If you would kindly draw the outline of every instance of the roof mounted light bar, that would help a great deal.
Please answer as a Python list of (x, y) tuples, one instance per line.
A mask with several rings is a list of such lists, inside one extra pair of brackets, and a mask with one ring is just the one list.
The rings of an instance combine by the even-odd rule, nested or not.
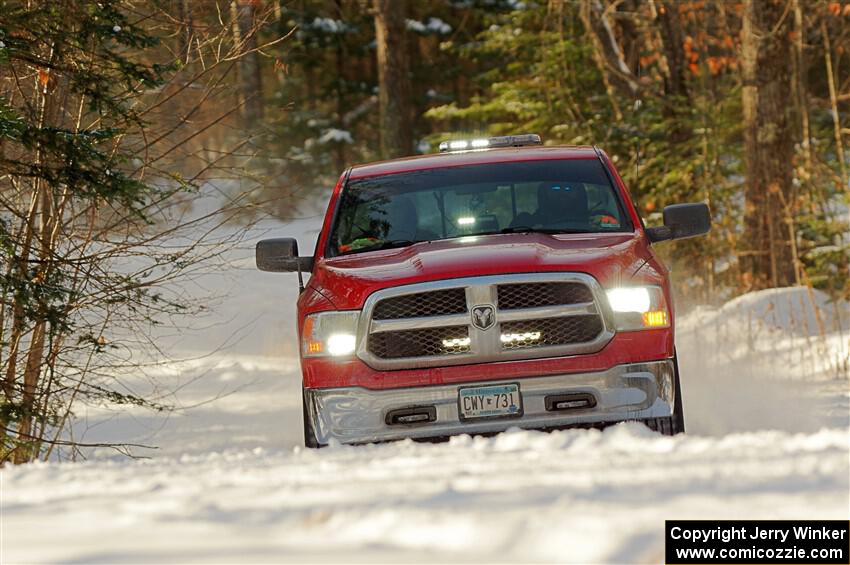
[(522, 135), (500, 136), (485, 138), (480, 138), (468, 140), (460, 140), (444, 141), (439, 144), (439, 153), (475, 150), (504, 147), (516, 147), (542, 144), (540, 136), (536, 134), (520, 134)]

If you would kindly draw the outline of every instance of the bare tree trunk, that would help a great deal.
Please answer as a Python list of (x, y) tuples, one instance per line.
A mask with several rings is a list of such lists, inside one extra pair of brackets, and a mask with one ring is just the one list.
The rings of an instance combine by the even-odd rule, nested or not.
[[(30, 460), (33, 452), (30, 435), (34, 416), (33, 411), (40, 367), (43, 342), (43, 324), (36, 324), (33, 328), (28, 346), (22, 382), (19, 408), (20, 416), (17, 425), (17, 436), (24, 441), (15, 447), (11, 455), (14, 463), (22, 463)], [(48, 216), (51, 203), (51, 189), (43, 179), (36, 178), (32, 186), (33, 192), (22, 236), (23, 243), (19, 249), (17, 274), (22, 280), (29, 275), (29, 265), (34, 243), (44, 245), (45, 235), (49, 233)], [(18, 360), (26, 354), (19, 349), (25, 333), (25, 310), (20, 296), (16, 296), (15, 301), (10, 353), (7, 367), (6, 382), (13, 394), (18, 378)], [(38, 125), (41, 129), (48, 125), (51, 112), (50, 103), (56, 99), (50, 89), (49, 78), (45, 82), (39, 80), (34, 89), (38, 102)], [(40, 145), (35, 152), (34, 163), (41, 165), (45, 159)], [(55, 48), (51, 47), (51, 62), (55, 60), (56, 52)], [(36, 234), (36, 223), (40, 218), (39, 234)], [(45, 254), (41, 253), (40, 257), (44, 260)], [(6, 422), (2, 422), (3, 427), (6, 428)]]
[(837, 94), (836, 90), (829, 32), (825, 20), (821, 20), (821, 27), (824, 44), (824, 54), (826, 67), (834, 129), (834, 134), (836, 145), (836, 156), (839, 164), (839, 168), (842, 187), (847, 191), (847, 175), (841, 129), (840, 116), (837, 104)]
[(787, 214), (781, 202), (792, 202), (792, 165), (794, 137), (790, 126), (788, 96), (792, 86), (788, 63), (792, 55), (790, 37), (792, 20), (784, 9), (786, 3), (773, 0), (745, 0), (741, 38), (742, 105), (743, 109), (746, 173), (744, 235), (742, 239), (745, 249), (739, 254), (743, 272), (752, 276), (749, 286), (756, 288), (787, 286), (795, 283), (795, 268), (791, 242), (793, 234), (785, 220)]
[(667, 70), (663, 80), (665, 97), (663, 110), (665, 117), (674, 119), (671, 134), (671, 140), (677, 143), (683, 142), (690, 138), (692, 131), (685, 126), (687, 125), (676, 119), (683, 111), (688, 112), (691, 107), (687, 86), (685, 72), (686, 65), (683, 48), (684, 38), (682, 31), (682, 26), (677, 4), (671, 2), (660, 2), (657, 11), (657, 16), (662, 44), (662, 51)]
[(579, 12), (582, 23), (594, 46), (594, 58), (601, 73), (616, 119), (621, 120), (623, 115), (617, 100), (617, 91), (624, 95), (633, 97), (637, 95), (639, 90), (638, 82), (632, 71), (627, 64), (624, 53), (617, 40), (613, 24), (608, 13), (613, 7), (604, 4), (599, 0), (582, 0)]
[(805, 24), (799, 0), (793, 0), (795, 33), (794, 50), (795, 55), (793, 68), (795, 76), (796, 97), (801, 119), (802, 146), (804, 151), (806, 169), (810, 174), (812, 170), (812, 153), (810, 123), (807, 95), (807, 84), (806, 77), (807, 67), (804, 52), (804, 46)]
[[(336, 40), (335, 58), (337, 79), (336, 84), (336, 114), (337, 126), (340, 130), (345, 129), (344, 118), (346, 111), (345, 94), (344, 83), (346, 75), (345, 73), (347, 57), (345, 47), (345, 43), (342, 37), (338, 36)], [(334, 149), (334, 170), (343, 170), (346, 166), (346, 143), (336, 143)], [(336, 10), (339, 17), (343, 20), (343, 6), (341, 0), (336, 0)]]
[(188, 62), (190, 58), (191, 45), (194, 35), (194, 25), (191, 5), (189, 0), (177, 0), (177, 13), (181, 23), (181, 26), (179, 38), (180, 52), (183, 62)]
[(413, 147), (411, 85), (405, 40), (406, 36), (405, 16), (407, 5), (406, 0), (373, 0), (378, 62), (381, 151), (383, 158), (389, 158), (411, 154)]
[[(22, 416), (19, 422), (18, 435), (26, 440), (33, 440), (33, 424), (35, 417), (35, 401), (41, 373), (47, 324), (44, 304), (38, 300), (37, 305), (38, 314), (30, 338), (23, 375), (23, 385), (21, 399), (21, 406)], [(33, 279), (46, 281), (45, 262), (50, 256), (48, 244), (52, 213), (51, 188), (45, 183), (41, 183), (41, 208), (39, 232), (37, 240), (41, 248), (39, 255), (39, 269)], [(33, 453), (38, 453), (33, 441), (27, 441), (25, 449), (19, 448), (15, 453), (14, 463), (23, 463), (31, 459)]]
[(241, 114), (246, 126), (252, 127), (264, 115), (261, 74), (257, 37), (255, 5), (252, 0), (231, 0), (231, 15), (234, 40), (239, 52), (244, 53), (239, 59), (238, 65), (239, 99)]

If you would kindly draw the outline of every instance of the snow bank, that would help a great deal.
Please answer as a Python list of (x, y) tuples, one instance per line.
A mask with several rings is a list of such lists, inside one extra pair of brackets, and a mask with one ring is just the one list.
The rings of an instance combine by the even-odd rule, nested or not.
[(812, 381), (834, 379), (847, 379), (850, 372), (850, 305), (842, 301), (833, 301), (824, 293), (804, 286), (765, 290), (742, 295), (730, 301), (718, 309), (699, 308), (677, 320), (677, 336), (690, 355), (700, 357), (711, 356), (713, 362), (735, 363), (739, 371), (741, 364), (759, 367), (764, 375), (795, 380)]
[(823, 426), (847, 426), (850, 412), (850, 395), (848, 391), (848, 374), (850, 367), (850, 327), (847, 302), (833, 302), (822, 292), (801, 287), (760, 291), (743, 295), (717, 309), (699, 308), (677, 319), (676, 343), (679, 355), (688, 431), (718, 435), (736, 431), (763, 429), (778, 429), (790, 431), (814, 431)]
[(794, 287), (763, 290), (743, 295), (728, 302), (719, 309), (699, 308), (677, 319), (677, 338), (691, 357), (711, 357), (710, 364), (735, 363), (734, 371), (755, 369), (763, 376), (782, 379), (810, 381), (847, 378), (850, 373), (850, 306), (845, 302), (833, 301), (822, 292), (804, 287)]
[(728, 302), (719, 309), (703, 309), (679, 321), (679, 327), (686, 330), (698, 325), (713, 325), (738, 328), (739, 335), (757, 333), (763, 331), (800, 336), (821, 336), (831, 333), (843, 332), (847, 334), (850, 327), (850, 305), (842, 301), (834, 301), (825, 292), (805, 287), (791, 287), (787, 288), (767, 289), (742, 295)]
[(4, 562), (68, 561), (85, 562), (235, 562), (328, 560), (346, 562), (470, 561), (475, 562), (661, 562), (663, 558), (663, 520), (669, 518), (846, 518), (848, 485), (848, 431), (825, 430), (809, 435), (762, 432), (715, 438), (658, 436), (636, 424), (626, 424), (604, 431), (568, 431), (549, 434), (516, 430), (491, 439), (459, 437), (444, 445), (401, 443), (377, 446), (332, 448), (318, 451), (238, 451), (144, 461), (40, 465), (3, 471)]

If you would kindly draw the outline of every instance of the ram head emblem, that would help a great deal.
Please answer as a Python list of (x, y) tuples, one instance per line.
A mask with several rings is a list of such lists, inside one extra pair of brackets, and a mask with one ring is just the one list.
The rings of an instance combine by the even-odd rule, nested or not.
[(472, 312), (472, 322), (473, 326), (481, 330), (487, 330), (495, 324), (495, 310), (493, 306), (489, 305), (482, 305), (473, 307)]

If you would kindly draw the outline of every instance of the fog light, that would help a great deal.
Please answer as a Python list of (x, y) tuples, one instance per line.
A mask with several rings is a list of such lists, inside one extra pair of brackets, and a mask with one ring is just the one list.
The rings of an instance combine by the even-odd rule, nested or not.
[(502, 343), (511, 343), (531, 341), (538, 341), (542, 335), (541, 332), (524, 332), (526, 333), (521, 333), (501, 334), (500, 339)]

